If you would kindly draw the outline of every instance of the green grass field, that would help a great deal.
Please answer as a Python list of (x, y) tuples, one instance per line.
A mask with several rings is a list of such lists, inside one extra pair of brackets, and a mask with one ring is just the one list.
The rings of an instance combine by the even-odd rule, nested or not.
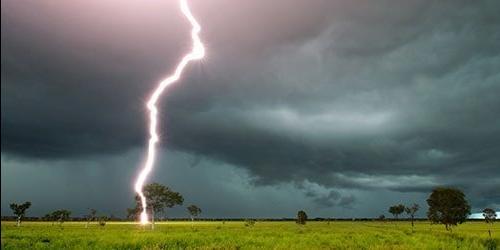
[(500, 245), (500, 224), (493, 225), (493, 240), (489, 240), (488, 227), (485, 222), (469, 222), (455, 227), (451, 233), (444, 230), (444, 225), (431, 225), (426, 222), (417, 222), (413, 234), (409, 222), (358, 222), (309, 222), (304, 226), (297, 225), (293, 222), (258, 222), (252, 227), (246, 227), (243, 222), (197, 222), (193, 224), (189, 222), (158, 222), (154, 231), (132, 223), (110, 222), (104, 228), (94, 223), (87, 230), (83, 222), (68, 222), (60, 226), (45, 222), (25, 222), (18, 229), (13, 222), (1, 222), (1, 241), (2, 249), (441, 249), (497, 249)]

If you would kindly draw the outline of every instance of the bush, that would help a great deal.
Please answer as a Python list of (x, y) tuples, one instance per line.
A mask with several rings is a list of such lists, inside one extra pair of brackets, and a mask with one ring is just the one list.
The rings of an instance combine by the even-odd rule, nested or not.
[(103, 227), (105, 226), (107, 221), (107, 217), (105, 216), (103, 216), (99, 218), (99, 224), (102, 228)]
[(246, 219), (245, 222), (245, 227), (252, 227), (255, 225), (256, 221), (253, 219)]

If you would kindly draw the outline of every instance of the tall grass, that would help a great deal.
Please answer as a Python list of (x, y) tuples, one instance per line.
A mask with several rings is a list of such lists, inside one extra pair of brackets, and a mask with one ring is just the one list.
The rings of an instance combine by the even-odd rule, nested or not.
[(61, 226), (43, 222), (25, 222), (19, 229), (13, 222), (1, 222), (1, 243), (2, 249), (253, 249), (257, 248), (262, 249), (497, 249), (500, 245), (500, 227), (497, 223), (493, 227), (493, 238), (489, 240), (487, 223), (475, 222), (469, 222), (454, 228), (453, 232), (447, 232), (442, 225), (431, 225), (426, 222), (417, 222), (413, 234), (409, 222), (309, 222), (304, 227), (291, 222), (258, 222), (252, 227), (246, 226), (243, 222), (197, 222), (193, 224), (189, 222), (174, 222), (158, 223), (154, 231), (132, 223), (109, 222), (104, 228), (94, 223), (86, 230), (85, 223), (75, 222), (67, 222)]

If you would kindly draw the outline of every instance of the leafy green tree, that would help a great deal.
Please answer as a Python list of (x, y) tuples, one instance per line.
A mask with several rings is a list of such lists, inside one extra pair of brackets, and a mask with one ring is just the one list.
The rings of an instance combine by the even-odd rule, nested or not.
[(451, 230), (451, 226), (455, 226), (464, 222), (470, 214), (471, 209), (469, 204), (465, 197), (465, 194), (461, 190), (454, 188), (443, 187), (439, 187), (434, 189), (427, 200), (429, 208), (427, 215), (429, 219), (432, 223), (439, 223), (444, 224), (447, 230)]
[(96, 216), (97, 210), (95, 209), (89, 209), (89, 214), (86, 215), (86, 226), (84, 227), (88, 228), (90, 222), (96, 220)]
[(494, 210), (490, 208), (486, 208), (483, 210), (483, 214), (486, 223), (490, 224), (490, 229), (488, 230), (490, 238), (491, 238), (491, 228), (493, 224), (496, 219), (497, 215), (495, 211), (496, 210)]
[(308, 217), (305, 211), (301, 210), (299, 212), (298, 210), (297, 216), (296, 223), (301, 225), (305, 225)]
[(61, 225), (70, 218), (71, 211), (62, 209), (63, 210), (56, 210), (51, 213), (51, 219), (56, 220), (58, 221), (60, 225)]
[[(150, 183), (152, 184), (144, 185), (143, 192), (146, 198), (147, 207), (149, 208), (151, 215), (152, 224), (151, 225), (154, 230), (155, 214), (164, 213), (166, 208), (171, 208), (176, 205), (182, 205), (184, 200), (184, 199), (180, 193), (172, 191), (171, 189), (163, 185), (156, 183)], [(137, 194), (135, 198), (138, 209), (142, 211), (142, 206), (140, 198)]]
[(399, 204), (397, 205), (391, 206), (388, 211), (389, 213), (393, 214), (394, 218), (397, 219), (398, 219), (399, 215), (403, 213), (405, 210), (405, 206), (401, 204)]
[(17, 216), (17, 224), (15, 224), (19, 227), (21, 225), (21, 221), (25, 214), (27, 209), (31, 206), (31, 202), (28, 201), (22, 204), (11, 203), (10, 206), (10, 207), (15, 215)]
[(405, 207), (405, 211), (409, 216), (411, 220), (412, 230), (413, 232), (414, 226), (414, 218), (416, 213), (419, 209), (420, 208), (418, 204), (414, 203), (411, 207)]
[(189, 212), (191, 219), (191, 221), (194, 221), (194, 217), (197, 217), (200, 213), (201, 215), (202, 210), (198, 207), (195, 205), (191, 205), (187, 207), (188, 212)]

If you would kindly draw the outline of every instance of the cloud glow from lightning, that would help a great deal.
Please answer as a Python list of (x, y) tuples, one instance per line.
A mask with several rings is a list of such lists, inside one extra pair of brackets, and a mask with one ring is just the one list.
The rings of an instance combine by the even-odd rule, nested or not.
[(149, 132), (150, 136), (148, 144), (148, 148), (146, 161), (137, 178), (135, 185), (135, 190), (140, 198), (142, 206), (142, 211), (140, 215), (140, 223), (144, 225), (149, 222), (147, 211), (147, 207), (146, 198), (143, 192), (143, 187), (146, 179), (153, 168), (156, 156), (156, 144), (159, 139), (157, 132), (157, 115), (158, 111), (156, 104), (159, 98), (167, 86), (179, 80), (184, 69), (190, 61), (202, 59), (205, 54), (205, 50), (200, 38), (199, 35), (201, 28), (199, 24), (193, 16), (188, 5), (187, 0), (180, 0), (180, 7), (182, 12), (192, 26), (191, 35), (193, 46), (191, 52), (184, 56), (177, 66), (173, 74), (161, 81), (150, 97), (147, 103), (147, 107), (149, 111)]

